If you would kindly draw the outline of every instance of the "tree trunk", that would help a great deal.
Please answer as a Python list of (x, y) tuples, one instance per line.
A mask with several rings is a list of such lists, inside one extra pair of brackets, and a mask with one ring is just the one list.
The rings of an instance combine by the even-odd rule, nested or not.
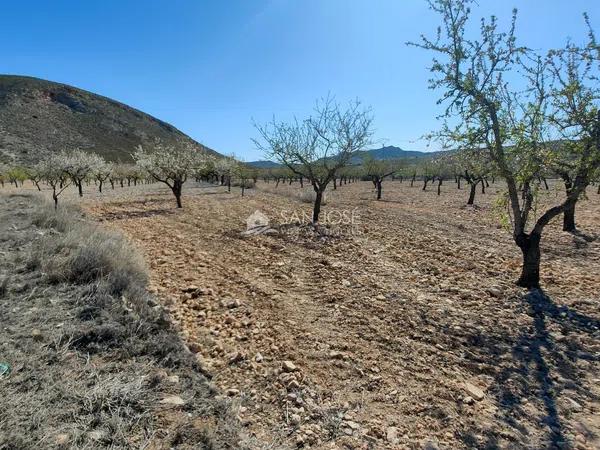
[(83, 197), (82, 184), (82, 182), (81, 181), (77, 182), (77, 184), (79, 197)]
[(540, 246), (541, 234), (533, 233), (529, 235), (524, 234), (515, 239), (515, 240), (522, 252), (523, 256), (523, 263), (521, 275), (517, 282), (517, 285), (529, 289), (540, 288), (540, 265), (541, 255)]
[(313, 213), (312, 222), (314, 226), (318, 223), (320, 212), (322, 199), (323, 191), (317, 188), (315, 188), (316, 195), (313, 209)]
[(182, 194), (182, 184), (181, 182), (176, 180), (173, 185), (172, 187), (172, 191), (176, 199), (177, 207), (178, 208), (182, 208), (181, 196)]
[(457, 177), (457, 189), (459, 189), (460, 191), (461, 187), (461, 177)]
[(334, 176), (333, 181), (333, 189), (336, 190), (337, 188), (337, 180)]
[(474, 203), (476, 192), (477, 183), (471, 183), (470, 186), (470, 193), (467, 205), (473, 205)]
[(440, 178), (438, 180), (437, 193), (438, 197), (441, 193), (441, 188), (443, 180)]
[(377, 192), (377, 200), (381, 200), (382, 196), (382, 181), (383, 180), (379, 179), (376, 184)]
[(481, 193), (484, 194), (485, 194), (485, 188), (486, 186), (484, 181), (486, 181), (482, 179), (480, 182), (481, 182)]
[(102, 193), (103, 181), (99, 181), (98, 188), (100, 193)]
[(56, 192), (56, 188), (54, 187), (53, 186), (53, 191), (52, 196), (54, 203), (54, 209), (57, 210), (58, 204), (58, 196)]
[(422, 190), (423, 191), (425, 191), (427, 187), (429, 180), (426, 176), (424, 179), (424, 184)]
[(565, 210), (563, 216), (563, 231), (572, 232), (576, 232), (575, 216), (575, 212), (576, 202), (572, 202), (574, 203), (568, 205)]

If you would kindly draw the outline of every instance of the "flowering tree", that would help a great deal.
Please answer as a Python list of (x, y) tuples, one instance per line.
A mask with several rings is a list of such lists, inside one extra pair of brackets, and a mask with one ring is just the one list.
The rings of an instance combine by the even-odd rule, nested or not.
[(66, 171), (67, 161), (63, 154), (52, 154), (46, 156), (33, 167), (33, 171), (38, 174), (49, 185), (52, 190), (52, 196), (55, 209), (57, 209), (58, 205), (59, 196), (71, 185), (72, 179)]
[(177, 145), (163, 145), (159, 141), (152, 150), (146, 150), (139, 146), (133, 156), (138, 166), (150, 175), (154, 179), (167, 185), (172, 191), (176, 199), (177, 208), (182, 208), (181, 198), (183, 185), (187, 180), (189, 176), (201, 170), (205, 164), (207, 159), (205, 154), (196, 147), (186, 143), (180, 143)]
[(80, 198), (83, 196), (83, 182), (93, 176), (96, 171), (103, 167), (106, 163), (102, 157), (96, 154), (84, 152), (80, 150), (76, 150), (71, 152), (63, 151), (58, 156), (58, 160), (61, 161), (63, 171), (70, 177), (72, 181), (77, 187)]

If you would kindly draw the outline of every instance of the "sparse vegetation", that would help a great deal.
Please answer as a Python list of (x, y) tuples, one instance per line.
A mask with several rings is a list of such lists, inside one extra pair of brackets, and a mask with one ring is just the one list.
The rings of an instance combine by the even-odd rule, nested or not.
[[(121, 235), (100, 229), (82, 216), (81, 212), (66, 205), (57, 211), (44, 202), (32, 197), (5, 197), (0, 197), (2, 251), (10, 250), (4, 269), (12, 273), (13, 281), (10, 285), (2, 283), (5, 292), (0, 307), (0, 318), (11, 327), (1, 327), (0, 336), (3, 343), (2, 361), (11, 364), (12, 372), (0, 380), (4, 394), (0, 400), (0, 447), (4, 449), (71, 448), (132, 448), (155, 447), (207, 449), (248, 448), (241, 441), (236, 420), (225, 402), (218, 400), (203, 371), (187, 348), (179, 339), (162, 309), (146, 291), (147, 272), (141, 259)], [(15, 207), (23, 213), (17, 217), (18, 229), (9, 227), (6, 218)], [(6, 245), (12, 240), (28, 243), (20, 249)], [(196, 423), (194, 417), (211, 418), (204, 426)], [(181, 399), (181, 403), (164, 401), (172, 398)], [(30, 250), (31, 257), (22, 254)]]

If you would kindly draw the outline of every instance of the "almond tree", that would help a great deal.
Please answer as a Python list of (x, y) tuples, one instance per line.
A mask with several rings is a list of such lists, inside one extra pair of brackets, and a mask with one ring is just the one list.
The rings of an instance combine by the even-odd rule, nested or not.
[(165, 184), (170, 188), (176, 199), (177, 208), (182, 208), (181, 198), (183, 185), (187, 180), (189, 176), (193, 174), (202, 168), (206, 161), (206, 157), (204, 153), (196, 147), (187, 143), (179, 143), (175, 145), (165, 145), (159, 142), (157, 142), (152, 150), (146, 150), (139, 146), (133, 156), (138, 166), (156, 180)]
[(6, 176), (10, 184), (14, 184), (18, 188), (20, 182), (22, 186), (24, 181), (28, 179), (28, 174), (26, 170), (20, 167), (13, 167), (6, 172)]
[(363, 157), (363, 167), (365, 175), (371, 179), (377, 191), (377, 200), (381, 200), (382, 196), (382, 184), (384, 179), (394, 174), (398, 169), (398, 164), (396, 161), (382, 160), (377, 160), (370, 155), (366, 154)]
[(480, 183), (484, 187), (485, 179), (491, 171), (491, 165), (486, 151), (478, 149), (459, 149), (453, 157), (460, 172), (458, 176), (466, 181), (469, 186), (469, 195), (467, 205), (474, 205), (477, 187)]
[(235, 161), (232, 170), (233, 175), (238, 179), (241, 189), (241, 194), (243, 198), (245, 189), (250, 186), (250, 181), (255, 175), (254, 169), (243, 161)]
[(104, 165), (105, 163), (104, 159), (99, 155), (91, 153), (87, 153), (80, 150), (76, 150), (70, 152), (64, 151), (60, 153), (58, 158), (63, 164), (63, 169), (68, 175), (77, 187), (79, 196), (83, 198), (83, 182), (87, 179), (91, 178), (96, 170)]
[[(439, 135), (464, 147), (469, 146), (480, 149), (489, 157), (506, 183), (513, 238), (523, 255), (522, 273), (516, 284), (528, 288), (538, 288), (540, 280), (540, 243), (545, 226), (575, 203), (589, 182), (592, 172), (598, 164), (598, 135), (597, 102), (588, 117), (592, 117), (581, 136), (589, 136), (589, 144), (581, 151), (572, 155), (576, 172), (574, 186), (563, 201), (547, 210), (533, 220), (531, 216), (534, 202), (531, 184), (537, 177), (544, 162), (545, 140), (548, 124), (547, 108), (549, 99), (547, 68), (540, 58), (524, 47), (517, 46), (515, 34), (516, 10), (514, 10), (510, 28), (505, 32), (499, 31), (496, 17), (481, 21), (480, 39), (467, 39), (465, 32), (470, 16), (472, 0), (429, 0), (430, 7), (441, 16), (442, 23), (434, 40), (423, 36), (419, 43), (411, 44), (435, 53), (432, 69), (434, 76), (430, 87), (444, 91), (440, 102), (447, 104), (445, 116), (449, 119)], [(568, 125), (575, 118), (566, 107), (562, 115)], [(569, 95), (558, 91), (555, 97), (569, 99)], [(567, 83), (570, 89), (580, 90), (580, 86)], [(519, 196), (519, 185), (523, 187), (523, 196)]]
[[(102, 192), (103, 185), (106, 180), (109, 180), (113, 172), (113, 165), (103, 161), (97, 165), (94, 169), (92, 174), (94, 178), (98, 183), (98, 189), (101, 194)], [(114, 185), (111, 180), (111, 184), (114, 190)]]
[(235, 158), (231, 156), (226, 157), (217, 159), (214, 163), (215, 169), (221, 186), (227, 185), (228, 192), (231, 192), (231, 179), (237, 162), (236, 162)]
[(253, 140), (258, 148), (264, 152), (268, 159), (274, 159), (283, 164), (298, 176), (306, 178), (311, 184), (316, 194), (313, 208), (312, 225), (318, 224), (323, 194), (329, 184), (343, 167), (347, 165), (356, 153), (371, 144), (372, 130), (372, 117), (370, 109), (364, 109), (358, 100), (350, 103), (344, 110), (331, 97), (317, 103), (313, 115), (303, 120), (295, 119), (288, 123), (273, 121), (265, 125), (256, 125), (261, 140)]
[(600, 45), (597, 41), (588, 16), (583, 14), (588, 30), (588, 42), (581, 47), (568, 42), (564, 49), (551, 51), (549, 55), (549, 65), (555, 84), (552, 94), (553, 111), (551, 117), (552, 123), (556, 125), (562, 139), (561, 145), (551, 146), (549, 158), (551, 168), (563, 179), (567, 197), (573, 199), (565, 206), (563, 218), (563, 231), (576, 232), (575, 209), (578, 197), (577, 192), (585, 188), (593, 178), (592, 171), (600, 165)]
[(52, 192), (52, 197), (55, 209), (58, 209), (58, 204), (59, 196), (70, 186), (72, 179), (68, 174), (65, 169), (68, 163), (67, 159), (64, 154), (52, 154), (46, 156), (35, 165), (33, 170), (40, 175), (47, 185), (51, 186)]

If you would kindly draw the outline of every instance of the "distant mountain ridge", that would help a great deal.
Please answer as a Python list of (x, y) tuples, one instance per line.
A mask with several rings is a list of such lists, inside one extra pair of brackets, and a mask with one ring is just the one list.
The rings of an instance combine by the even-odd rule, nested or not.
[[(380, 148), (357, 152), (350, 161), (350, 164), (361, 164), (364, 157), (366, 156), (370, 156), (377, 160), (415, 159), (427, 158), (440, 153), (441, 152), (426, 152), (411, 150), (405, 150), (399, 147), (393, 146), (384, 146)], [(258, 161), (248, 162), (249, 165), (259, 168), (273, 168), (282, 167), (282, 164), (271, 161), (260, 160)]]
[(131, 161), (131, 154), (138, 145), (150, 146), (157, 138), (168, 145), (183, 141), (194, 145), (200, 150), (218, 154), (195, 141), (171, 125), (136, 109), (114, 100), (68, 85), (26, 76), (0, 75), (0, 163), (13, 164), (31, 164), (37, 162), (46, 153), (79, 148), (83, 150), (98, 153), (110, 161)]

